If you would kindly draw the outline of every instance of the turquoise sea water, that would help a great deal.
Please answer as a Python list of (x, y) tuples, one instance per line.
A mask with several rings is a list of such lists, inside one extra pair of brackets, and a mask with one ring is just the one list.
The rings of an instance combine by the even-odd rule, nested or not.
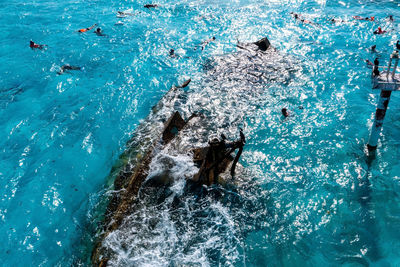
[[(189, 262), (190, 251), (173, 260), (180, 243), (162, 243), (169, 252), (160, 256), (155, 249), (148, 249), (147, 261), (136, 258), (135, 265), (154, 264), (153, 257), (161, 265), (190, 262), (202, 265), (269, 266), (317, 266), (330, 265), (369, 266), (400, 266), (400, 163), (400, 127), (399, 112), (400, 95), (393, 93), (375, 160), (369, 162), (365, 155), (365, 148), (378, 96), (371, 91), (370, 72), (363, 60), (376, 57), (366, 49), (376, 43), (382, 63), (386, 62), (395, 42), (399, 38), (400, 8), (398, 1), (220, 1), (158, 1), (160, 8), (148, 10), (141, 7), (148, 2), (110, 1), (36, 1), (26, 2), (14, 0), (0, 2), (0, 64), (0, 222), (1, 266), (44, 266), (86, 264), (80, 244), (87, 242), (96, 206), (107, 190), (106, 177), (140, 121), (146, 117), (152, 107), (172, 85), (191, 77), (193, 81), (192, 96), (202, 96), (202, 77), (205, 71), (204, 64), (210, 59), (236, 51), (236, 41), (255, 41), (267, 35), (277, 49), (294, 58), (304, 71), (295, 75), (290, 83), (262, 84), (264, 92), (248, 98), (252, 100), (241, 104), (241, 112), (247, 111), (243, 123), (248, 141), (241, 162), (252, 174), (252, 180), (236, 205), (212, 199), (208, 202), (212, 227), (191, 228), (197, 221), (189, 216), (183, 217), (194, 222), (181, 227), (180, 231), (199, 231), (199, 236), (213, 237), (212, 242), (192, 240), (199, 249)], [(203, 103), (210, 112), (226, 111), (225, 103), (219, 103), (217, 89), (211, 104)], [(98, 36), (91, 32), (79, 34), (75, 31), (97, 23), (107, 36)], [(55, 74), (62, 64), (78, 65), (84, 69), (60, 75)], [(320, 25), (300, 24), (289, 15), (293, 11)], [(373, 36), (372, 31), (383, 24), (394, 30), (383, 36)], [(352, 21), (352, 15), (375, 16), (376, 22)], [(217, 40), (202, 50), (192, 48), (214, 35)], [(29, 39), (49, 46), (43, 50), (30, 50)], [(117, 19), (116, 11), (131, 9), (135, 16)], [(279, 114), (282, 107), (288, 107), (294, 115), (284, 121)], [(384, 18), (394, 14), (395, 23), (389, 26)], [(332, 24), (328, 21), (334, 17), (350, 22)], [(181, 58), (167, 57), (172, 47)], [(113, 25), (122, 20), (124, 25)]]

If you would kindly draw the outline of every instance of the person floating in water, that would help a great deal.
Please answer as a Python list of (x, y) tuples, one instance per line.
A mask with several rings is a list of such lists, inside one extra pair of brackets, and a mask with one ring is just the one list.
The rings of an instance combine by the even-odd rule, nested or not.
[(101, 28), (98, 28), (93, 32), (99, 36), (105, 36), (105, 33), (104, 35)]
[(130, 16), (134, 16), (135, 14), (127, 12), (121, 11), (117, 11), (117, 17), (123, 17)]
[(151, 8), (155, 8), (159, 6), (156, 4), (147, 4), (145, 5), (144, 6), (144, 7), (150, 9)]
[(76, 66), (72, 66), (68, 64), (64, 64), (66, 65), (61, 66), (60, 71), (56, 73), (59, 75), (63, 74), (65, 70), (81, 70), (81, 67)]
[[(216, 37), (212, 37), (212, 38), (206, 40), (201, 43), (201, 50), (205, 50), (203, 49), (210, 43), (216, 40)], [(196, 51), (196, 48), (195, 49)]]
[(387, 31), (386, 30), (382, 30), (381, 27), (377, 27), (379, 28), (372, 33), (376, 34), (380, 34), (378, 35), (383, 34), (387, 33)]
[(370, 49), (372, 53), (376, 53), (377, 52), (376, 47), (376, 45), (373, 45), (373, 47), (372, 45)]
[(92, 29), (96, 26), (98, 25), (96, 24), (95, 24), (91, 26), (90, 27), (78, 30), (79, 33), (81, 33), (89, 31)]
[[(290, 116), (291, 116), (291, 115), (287, 108), (282, 108), (281, 111), (282, 115), (286, 118)], [(302, 110), (305, 108), (302, 106), (298, 106), (299, 111), (300, 110)]]
[(375, 19), (375, 17), (365, 17), (357, 16), (353, 16), (354, 19), (359, 20), (370, 21), (374, 21)]
[(30, 48), (35, 49), (42, 49), (46, 46), (48, 45), (40, 44), (38, 44), (34, 43), (31, 39), (30, 44)]
[(302, 22), (303, 23), (314, 25), (319, 25), (317, 24), (305, 19), (302, 19), (299, 14), (291, 12), (290, 14), (292, 14), (295, 19)]
[(333, 23), (345, 23), (348, 22), (342, 19), (338, 19), (332, 18), (330, 21)]
[(286, 108), (282, 108), (281, 112), (282, 114), (285, 118), (289, 116), (290, 115), (287, 109)]
[(175, 54), (175, 50), (174, 49), (170, 49), (169, 54), (170, 57), (173, 58), (178, 58), (179, 56)]

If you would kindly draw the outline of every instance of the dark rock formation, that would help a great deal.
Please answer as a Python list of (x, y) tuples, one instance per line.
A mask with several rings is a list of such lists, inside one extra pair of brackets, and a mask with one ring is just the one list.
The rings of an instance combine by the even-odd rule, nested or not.
[(260, 50), (265, 51), (270, 47), (270, 43), (268, 39), (266, 37), (254, 43), (256, 45), (257, 45)]

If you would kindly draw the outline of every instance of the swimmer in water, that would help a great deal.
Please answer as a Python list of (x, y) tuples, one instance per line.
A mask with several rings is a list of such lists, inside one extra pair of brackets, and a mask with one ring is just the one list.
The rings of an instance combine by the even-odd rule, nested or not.
[(376, 49), (376, 45), (373, 45), (373, 47), (372, 45), (370, 49), (372, 53), (376, 53), (377, 52)]
[(344, 23), (347, 21), (340, 19), (336, 19), (334, 18), (330, 20), (332, 23)]
[(31, 39), (30, 44), (30, 48), (35, 49), (42, 49), (46, 46), (48, 45), (40, 44), (38, 44), (34, 43)]
[(399, 51), (400, 51), (400, 41), (399, 39), (396, 43), (396, 50)]
[(101, 36), (105, 36), (105, 33), (104, 35), (101, 28), (97, 28), (94, 32), (96, 35)]
[(364, 17), (366, 18), (359, 16), (353, 16), (354, 19), (359, 20), (370, 21), (374, 21), (375, 19), (375, 17)]
[(379, 28), (372, 33), (376, 34), (380, 34), (378, 35), (383, 34), (387, 33), (387, 31), (386, 30), (382, 30), (381, 27), (377, 27)]
[(287, 109), (286, 108), (282, 108), (281, 112), (282, 114), (285, 118), (289, 116), (290, 115)]
[[(201, 50), (205, 50), (203, 49), (210, 43), (216, 40), (216, 37), (212, 37), (212, 38), (206, 40), (201, 43)], [(196, 48), (195, 49), (196, 51)]]
[(68, 64), (64, 64), (66, 65), (61, 66), (60, 71), (56, 73), (59, 75), (63, 74), (65, 70), (81, 70), (81, 67), (76, 66), (72, 66)]
[(150, 9), (151, 8), (155, 8), (159, 6), (156, 4), (147, 4), (145, 5), (144, 6), (144, 7)]
[(389, 15), (387, 18), (389, 22), (394, 22), (394, 20), (393, 15)]
[(303, 23), (309, 24), (312, 25), (319, 25), (317, 24), (305, 19), (302, 19), (299, 14), (291, 12), (291, 13), (295, 19)]
[(96, 24), (95, 24), (91, 26), (90, 27), (78, 30), (79, 33), (81, 33), (89, 31), (92, 29), (96, 26), (98, 25)]
[(174, 49), (170, 49), (169, 54), (170, 57), (173, 58), (177, 58), (177, 54), (176, 56), (175, 51)]
[(119, 11), (117, 11), (117, 17), (123, 17), (130, 16), (134, 16), (135, 14), (127, 12)]

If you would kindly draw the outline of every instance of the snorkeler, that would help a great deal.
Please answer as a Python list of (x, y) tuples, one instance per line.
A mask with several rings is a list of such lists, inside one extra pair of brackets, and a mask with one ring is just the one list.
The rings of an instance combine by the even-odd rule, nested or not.
[(370, 21), (374, 21), (375, 19), (375, 17), (364, 17), (366, 18), (359, 16), (353, 16), (354, 19), (359, 20)]
[(127, 12), (119, 11), (117, 11), (118, 15), (117, 13), (117, 17), (123, 17), (130, 16), (134, 16), (135, 14)]
[(81, 67), (76, 66), (72, 66), (68, 64), (64, 64), (66, 65), (61, 66), (60, 71), (56, 73), (59, 75), (63, 74), (65, 70), (81, 70)]
[(97, 28), (94, 32), (96, 35), (101, 36), (105, 36), (105, 33), (104, 35), (101, 28)]
[(30, 44), (30, 48), (35, 49), (35, 48), (40, 49), (42, 49), (46, 46), (48, 45), (42, 44), (38, 44), (34, 43), (31, 39)]
[(155, 8), (159, 6), (156, 4), (147, 4), (145, 5), (144, 6), (144, 7), (150, 9), (151, 8)]
[[(206, 40), (201, 43), (201, 50), (205, 50), (203, 49), (210, 43), (216, 40), (216, 37), (212, 37), (212, 38)], [(196, 48), (195, 49), (196, 51)]]
[(342, 19), (338, 19), (332, 18), (330, 21), (333, 23), (343, 23), (348, 22)]
[(381, 27), (377, 27), (379, 28), (372, 33), (377, 34), (384, 34), (388, 32), (386, 30), (382, 30)]
[(98, 25), (96, 24), (95, 24), (91, 26), (90, 27), (78, 30), (79, 34), (80, 33), (86, 32), (92, 29), (96, 26)]
[(282, 108), (281, 112), (282, 114), (285, 118), (289, 116), (290, 115), (287, 109), (286, 108)]
[(303, 23), (314, 25), (319, 25), (317, 24), (305, 19), (302, 19), (299, 14), (291, 12), (290, 14), (292, 14), (295, 19), (302, 22)]
[(178, 56), (175, 54), (175, 50), (174, 49), (170, 49), (169, 54), (169, 55), (171, 58), (175, 58)]

